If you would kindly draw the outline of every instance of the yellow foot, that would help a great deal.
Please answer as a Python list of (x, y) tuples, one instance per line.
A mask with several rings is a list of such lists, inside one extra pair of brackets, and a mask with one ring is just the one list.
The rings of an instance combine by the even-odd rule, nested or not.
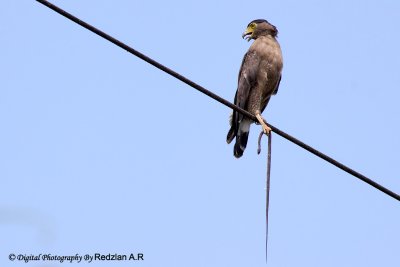
[(263, 129), (263, 132), (267, 135), (269, 135), (270, 131), (271, 133), (271, 128), (265, 123), (263, 117), (262, 118), (261, 114), (256, 114), (256, 117), (258, 121), (261, 125)]

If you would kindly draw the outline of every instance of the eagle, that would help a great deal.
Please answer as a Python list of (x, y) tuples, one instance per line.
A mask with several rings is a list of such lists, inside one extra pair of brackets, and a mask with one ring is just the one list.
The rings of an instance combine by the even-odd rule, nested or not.
[[(247, 41), (254, 40), (250, 47), (244, 56), (239, 72), (238, 85), (234, 100), (234, 104), (243, 109), (255, 115), (258, 123), (262, 125), (264, 133), (268, 135), (272, 129), (265, 123), (261, 114), (267, 106), (271, 96), (277, 93), (281, 79), (281, 74), (283, 66), (283, 60), (280, 45), (276, 39), (278, 32), (277, 28), (264, 19), (257, 19), (250, 22), (241, 37)], [(253, 122), (253, 120), (234, 110), (230, 118), (230, 128), (227, 135), (227, 143), (230, 144), (235, 137), (236, 139), (234, 150), (234, 157), (239, 158), (242, 156), (247, 144), (250, 126)]]

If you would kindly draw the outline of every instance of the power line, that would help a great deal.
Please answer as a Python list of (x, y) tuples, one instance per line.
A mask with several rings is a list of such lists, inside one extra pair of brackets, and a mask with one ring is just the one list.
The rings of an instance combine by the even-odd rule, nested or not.
[[(46, 6), (54, 11), (78, 24), (92, 32), (100, 36), (150, 64), (203, 93), (230, 108), (250, 118), (254, 121), (257, 121), (254, 115), (228, 101), (203, 87), (185, 77), (169, 68), (161, 64), (111, 36), (106, 33), (83, 21), (69, 13), (49, 2), (44, 0), (35, 0), (38, 2)], [(272, 125), (268, 124), (272, 131), (286, 139), (337, 167), (361, 180), (399, 201), (400, 201), (400, 195), (397, 194), (381, 185), (371, 179), (341, 163), (288, 134), (280, 130)]]

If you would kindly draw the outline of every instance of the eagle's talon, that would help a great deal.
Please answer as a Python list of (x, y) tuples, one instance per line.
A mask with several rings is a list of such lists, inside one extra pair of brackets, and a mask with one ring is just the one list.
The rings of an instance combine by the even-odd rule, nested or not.
[(270, 133), (272, 129), (266, 125), (262, 125), (263, 131), (265, 135), (266, 133), (267, 137)]
[(257, 112), (256, 117), (258, 121), (262, 126), (263, 132), (268, 136), (272, 129), (265, 123), (263, 118), (259, 112), (258, 114)]

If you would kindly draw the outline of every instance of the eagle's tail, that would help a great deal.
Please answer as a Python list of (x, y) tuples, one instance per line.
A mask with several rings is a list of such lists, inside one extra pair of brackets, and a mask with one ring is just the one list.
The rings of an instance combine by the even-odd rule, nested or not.
[[(248, 138), (251, 121), (244, 118), (242, 122), (241, 121), (238, 128), (239, 128), (236, 134), (236, 141), (234, 147), (234, 155), (236, 158), (240, 158), (242, 156), (245, 149), (247, 145)], [(233, 128), (232, 126), (228, 133), (227, 138), (227, 142), (230, 143), (233, 139), (235, 137), (235, 133)]]
[(236, 137), (236, 142), (234, 146), (234, 155), (236, 158), (240, 158), (242, 156), (247, 144), (248, 138), (248, 136), (249, 132), (244, 132), (239, 136), (238, 134)]

